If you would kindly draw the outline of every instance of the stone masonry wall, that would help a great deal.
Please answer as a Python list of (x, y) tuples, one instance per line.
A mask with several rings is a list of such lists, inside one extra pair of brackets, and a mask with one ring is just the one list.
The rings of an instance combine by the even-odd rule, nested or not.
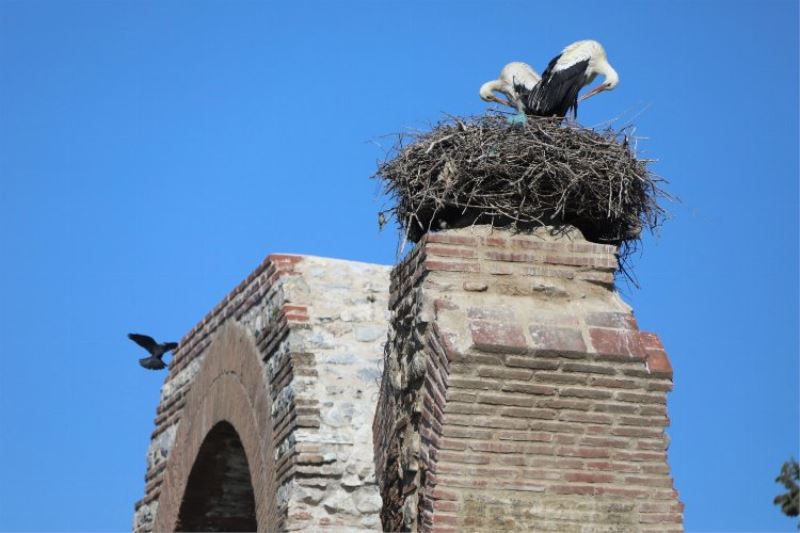
[(189, 474), (202, 443), (217, 422), (231, 423), (243, 445), (255, 494), (258, 530), (290, 530), (340, 525), (350, 530), (379, 528), (380, 499), (375, 480), (371, 452), (371, 423), (381, 370), (387, 320), (388, 267), (303, 256), (271, 255), (180, 341), (163, 387), (147, 458), (145, 497), (136, 504), (133, 528), (138, 532), (175, 530)]
[(534, 235), (518, 235), (482, 227), (428, 234), (392, 273), (390, 305), (393, 315), (386, 351), (385, 370), (373, 426), (376, 471), (383, 499), (381, 515), (384, 530), (437, 531), (552, 531), (557, 532), (682, 531), (682, 509), (667, 464), (666, 395), (672, 386), (672, 369), (657, 335), (640, 331), (630, 309), (612, 288), (617, 259), (615, 247), (586, 242), (576, 230), (555, 236), (542, 229)]

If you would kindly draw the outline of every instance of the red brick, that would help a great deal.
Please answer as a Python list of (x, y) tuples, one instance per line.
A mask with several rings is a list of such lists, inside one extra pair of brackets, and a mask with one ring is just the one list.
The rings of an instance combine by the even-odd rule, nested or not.
[(612, 483), (616, 480), (615, 475), (591, 472), (571, 473), (564, 473), (564, 479), (569, 482), (590, 483)]
[(488, 259), (497, 261), (518, 262), (541, 262), (541, 259), (537, 259), (537, 255), (533, 254), (515, 252), (488, 250), (484, 252), (484, 256)]
[(556, 409), (570, 409), (586, 411), (590, 410), (595, 405), (594, 402), (585, 401), (570, 399), (547, 399), (537, 403), (538, 406)]
[(514, 392), (538, 395), (547, 395), (551, 396), (554, 395), (557, 389), (553, 386), (525, 383), (506, 383), (500, 388), (505, 392)]
[(668, 426), (666, 417), (659, 418), (647, 417), (639, 417), (623, 416), (618, 418), (618, 422), (620, 425), (627, 426), (654, 427), (664, 427)]
[(531, 407), (535, 401), (530, 396), (515, 394), (501, 394), (481, 393), (478, 398), (478, 402), (484, 404), (511, 406)]
[(639, 407), (635, 405), (627, 404), (612, 404), (598, 403), (594, 405), (594, 410), (600, 412), (634, 414), (639, 411)]
[(461, 507), (458, 502), (442, 500), (435, 500), (433, 504), (433, 508), (438, 511), (453, 512), (457, 513)]
[(568, 352), (586, 352), (587, 349), (582, 337), (580, 330), (572, 328), (568, 328), (534, 325), (530, 325), (529, 330), (532, 340), (532, 348), (539, 350), (559, 353)]
[(489, 456), (470, 453), (459, 453), (444, 451), (440, 451), (438, 457), (439, 462), (448, 462), (464, 464), (489, 464)]
[(444, 500), (455, 501), (459, 499), (458, 493), (451, 490), (447, 490), (438, 486), (433, 489), (432, 493), (432, 497), (437, 500)]
[(533, 374), (532, 370), (517, 368), (502, 368), (482, 366), (478, 368), (478, 375), (485, 378), (493, 378), (507, 380), (528, 381)]
[(589, 330), (591, 341), (595, 351), (602, 354), (621, 355), (625, 355), (635, 357), (644, 357), (644, 351), (639, 341), (638, 333), (630, 330), (616, 329), (596, 328), (590, 327)]
[(559, 361), (540, 359), (532, 355), (526, 356), (508, 356), (506, 359), (506, 365), (508, 366), (547, 370), (556, 370), (560, 365)]
[(457, 403), (453, 403), (451, 404), (447, 404), (445, 409), (448, 414), (457, 414), (472, 415), (485, 416), (492, 415), (496, 412), (497, 408), (492, 405), (469, 404)]
[(655, 477), (629, 476), (625, 478), (625, 484), (655, 487), (665, 487), (667, 488), (672, 487), (672, 481), (670, 478), (661, 476)]
[(450, 438), (443, 438), (441, 441), (440, 449), (445, 450), (466, 450), (466, 441)]
[(573, 422), (586, 422), (600, 424), (613, 424), (613, 418), (607, 415), (598, 413), (576, 412), (564, 412), (559, 416), (559, 420)]
[(626, 379), (621, 379), (601, 377), (593, 377), (590, 381), (591, 385), (599, 387), (632, 389), (641, 388), (640, 383), (634, 380)]
[(428, 233), (426, 237), (427, 242), (434, 243), (439, 243), (461, 245), (478, 245), (478, 240), (477, 238), (459, 235), (455, 235), (444, 233)]
[(506, 239), (499, 237), (494, 237), (490, 236), (484, 238), (484, 242), (487, 246), (496, 247), (503, 247), (507, 246), (508, 242)]
[(527, 345), (522, 327), (512, 324), (506, 324), (498, 322), (480, 321), (471, 321), (469, 325), (473, 343), (477, 349), (491, 352), (510, 353), (524, 353), (527, 349)]
[(595, 487), (588, 485), (556, 485), (549, 488), (549, 490), (557, 494), (568, 495), (589, 495), (594, 494)]
[(491, 439), (493, 435), (493, 431), (489, 429), (470, 427), (451, 425), (446, 425), (443, 429), (443, 436), (447, 437), (473, 439), (486, 440)]
[(659, 350), (647, 350), (646, 362), (648, 371), (655, 375), (672, 378), (673, 374), (673, 370), (666, 352)]
[(663, 394), (654, 393), (644, 394), (620, 391), (615, 393), (616, 399), (625, 402), (633, 402), (642, 404), (647, 403), (658, 404), (662, 404), (666, 402), (666, 399)]
[(642, 465), (641, 469), (642, 473), (649, 474), (660, 474), (667, 475), (671, 472), (667, 464), (659, 464), (657, 465)]
[(447, 394), (448, 401), (456, 402), (473, 403), (477, 396), (475, 392), (469, 392), (461, 391), (450, 389)]
[(581, 374), (570, 374), (546, 372), (537, 372), (535, 376), (536, 382), (543, 383), (569, 384), (576, 385), (587, 385), (589, 381), (589, 377)]
[(497, 460), (498, 463), (503, 465), (510, 466), (526, 466), (526, 461), (524, 456), (512, 455), (501, 455)]
[(267, 256), (267, 260), (273, 263), (287, 263), (294, 264), (298, 263), (303, 260), (302, 256), (295, 255), (281, 254), (271, 254)]
[(578, 372), (611, 375), (616, 373), (615, 369), (605, 365), (595, 365), (582, 363), (566, 362), (562, 364), (562, 370), (566, 372)]
[(643, 405), (639, 407), (639, 414), (645, 416), (667, 416), (666, 411), (666, 405)]
[(451, 376), (448, 379), (448, 384), (449, 388), (448, 395), (453, 388), (473, 389), (496, 390), (500, 385), (499, 383), (482, 379), (457, 376)]
[(666, 450), (667, 446), (667, 438), (663, 436), (659, 438), (654, 438), (646, 440), (641, 440), (637, 442), (636, 447), (638, 450), (659, 451)]
[[(480, 421), (481, 426), (488, 428), (509, 429), (528, 429), (529, 425), (527, 419), (516, 418), (498, 417), (487, 417)], [(470, 417), (469, 422), (462, 425), (472, 425), (476, 423), (474, 417)], [(448, 414), (448, 423), (457, 423), (452, 421), (452, 417)]]
[(673, 385), (671, 381), (661, 380), (653, 380), (647, 382), (646, 389), (648, 391), (670, 392), (673, 388)]
[(563, 397), (589, 398), (590, 399), (610, 399), (613, 393), (592, 389), (566, 388), (560, 391), (560, 396)]
[(440, 513), (435, 513), (433, 517), (433, 521), (434, 525), (450, 525), (454, 526), (458, 524), (458, 517), (451, 515), (447, 515)]
[(583, 446), (589, 446), (605, 448), (627, 448), (630, 443), (628, 439), (618, 439), (603, 437), (585, 436), (580, 439), (580, 444)]
[(572, 447), (561, 447), (556, 450), (556, 454), (563, 456), (572, 456), (586, 458), (609, 458), (609, 450), (601, 448), (580, 447), (576, 448)]
[(480, 272), (480, 265), (476, 263), (458, 262), (449, 262), (430, 260), (426, 260), (423, 265), (426, 270), (433, 271), (462, 272), (469, 272), (476, 273)]
[(425, 251), (428, 256), (456, 257), (461, 258), (476, 258), (476, 253), (475, 249), (450, 246), (435, 245), (429, 244), (425, 246)]
[(606, 312), (591, 312), (586, 315), (585, 319), (588, 326), (602, 327), (624, 329), (638, 329), (635, 318), (630, 313)]
[(626, 498), (634, 498), (641, 499), (648, 498), (650, 495), (649, 491), (625, 488), (613, 487), (595, 487), (595, 495), (601, 495), (620, 496)]
[(659, 338), (655, 333), (647, 332), (640, 332), (639, 335), (640, 341), (642, 345), (645, 350), (650, 350), (665, 351), (665, 349)]
[(496, 433), (496, 438), (502, 440), (536, 442), (549, 442), (553, 440), (553, 434), (549, 432), (540, 432), (507, 430), (505, 431), (500, 431)]
[(663, 428), (648, 428), (628, 426), (612, 428), (611, 432), (613, 435), (629, 437), (654, 438), (660, 438), (663, 434)]

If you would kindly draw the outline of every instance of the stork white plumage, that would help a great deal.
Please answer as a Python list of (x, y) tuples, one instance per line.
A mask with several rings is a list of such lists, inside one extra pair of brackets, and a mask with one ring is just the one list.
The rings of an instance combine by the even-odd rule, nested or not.
[[(541, 78), (530, 65), (523, 62), (511, 62), (504, 66), (497, 79), (484, 83), (481, 87), (479, 93), (481, 98), (485, 101), (497, 102), (503, 105), (516, 108), (521, 113), (525, 112), (526, 102), (531, 92)], [(495, 95), (495, 91), (504, 94), (509, 100), (504, 100)]]
[(557, 56), (551, 60), (543, 74), (541, 80), (530, 93), (525, 103), (527, 114), (541, 116), (564, 116), (570, 111), (577, 117), (578, 93), (583, 87), (590, 84), (598, 74), (605, 77), (604, 81), (581, 98), (582, 101), (603, 91), (612, 90), (619, 83), (619, 76), (609, 63), (604, 48), (599, 42), (592, 40), (582, 40), (569, 45)]

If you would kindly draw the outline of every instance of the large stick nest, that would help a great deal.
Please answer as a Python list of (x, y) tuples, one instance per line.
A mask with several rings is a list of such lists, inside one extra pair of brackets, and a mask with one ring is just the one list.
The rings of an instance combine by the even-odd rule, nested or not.
[(576, 226), (590, 241), (623, 245), (623, 256), (635, 247), (643, 228), (653, 231), (659, 228), (667, 214), (658, 201), (669, 196), (658, 186), (663, 182), (647, 168), (651, 160), (637, 158), (631, 145), (635, 141), (631, 128), (594, 130), (548, 118), (529, 118), (526, 124), (510, 124), (501, 114), (492, 114), (469, 118), (453, 118), (440, 122), (427, 132), (399, 135), (396, 143), (375, 174), (395, 205), (386, 211), (393, 215), (406, 239), (417, 242), (427, 231), (481, 224), (488, 224), (523, 231), (539, 226)]

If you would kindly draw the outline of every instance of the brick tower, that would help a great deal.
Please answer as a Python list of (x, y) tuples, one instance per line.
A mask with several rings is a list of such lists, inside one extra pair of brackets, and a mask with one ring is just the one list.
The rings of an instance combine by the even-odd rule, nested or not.
[(682, 531), (682, 509), (667, 466), (666, 395), (672, 387), (672, 369), (657, 335), (640, 331), (631, 311), (612, 287), (617, 264), (616, 247), (586, 242), (577, 230), (555, 234), (545, 228), (524, 235), (482, 226), (428, 234), (391, 274), (390, 308), (392, 312), (381, 390), (373, 426), (374, 456), (383, 502), (381, 516), (384, 530), (437, 531), (608, 531)]

